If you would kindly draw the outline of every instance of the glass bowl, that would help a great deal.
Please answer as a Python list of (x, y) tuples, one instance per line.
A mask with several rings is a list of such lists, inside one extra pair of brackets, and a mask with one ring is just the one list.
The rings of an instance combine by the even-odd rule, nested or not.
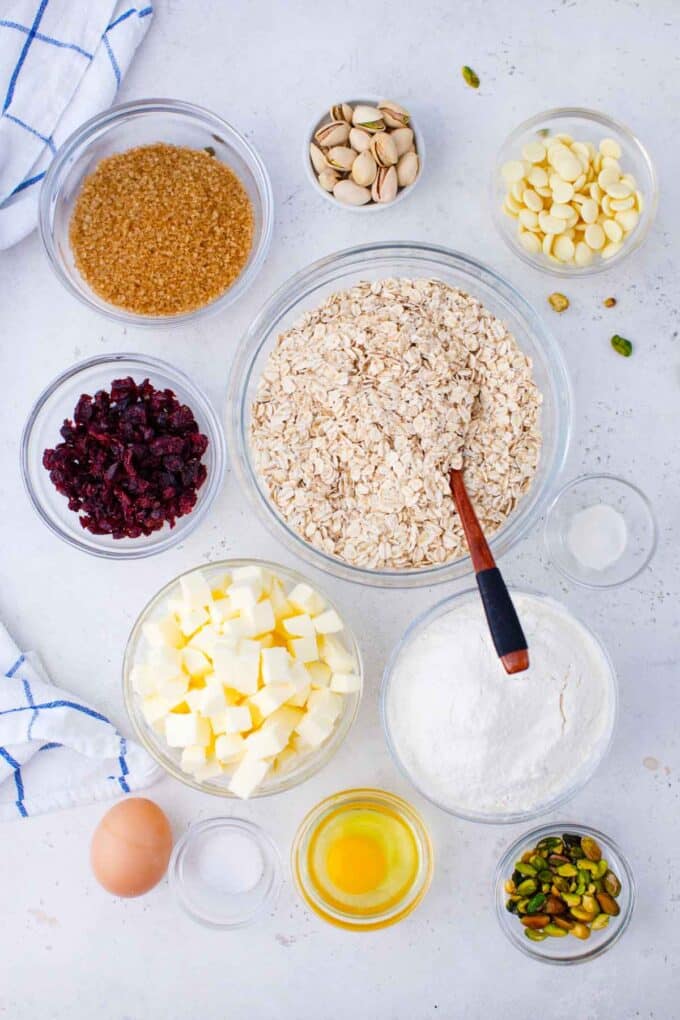
[[(494, 891), (497, 917), (504, 933), (514, 946), (529, 956), (542, 962), (563, 965), (586, 962), (600, 956), (618, 942), (630, 924), (636, 897), (635, 881), (629, 864), (622, 851), (612, 839), (596, 829), (570, 822), (558, 822), (541, 826), (516, 839), (502, 856), (496, 871)], [(572, 936), (561, 938), (549, 937), (541, 942), (533, 942), (524, 935), (525, 929), (514, 915), (505, 908), (506, 894), (504, 888), (505, 881), (511, 877), (515, 862), (525, 850), (532, 849), (541, 839), (566, 832), (593, 837), (600, 845), (604, 856), (623, 885), (617, 901), (620, 907), (620, 915), (612, 917), (606, 928), (592, 932), (588, 939), (581, 940)]]
[[(310, 584), (309, 579), (294, 570), (275, 563), (254, 559), (232, 559), (203, 564), (176, 577), (163, 587), (143, 608), (132, 629), (125, 650), (123, 666), (123, 692), (127, 713), (140, 741), (158, 764), (177, 780), (196, 790), (225, 798), (238, 799), (228, 788), (229, 779), (226, 775), (206, 780), (199, 780), (182, 769), (180, 764), (181, 750), (168, 746), (147, 722), (142, 713), (140, 699), (132, 684), (131, 671), (144, 640), (142, 629), (143, 623), (163, 616), (167, 611), (166, 602), (178, 585), (180, 577), (200, 571), (209, 579), (221, 578), (235, 568), (257, 565), (276, 574), (290, 587), (301, 583)], [(343, 710), (329, 739), (312, 752), (304, 756), (298, 765), (278, 775), (267, 777), (250, 798), (262, 797), (282, 792), (299, 785), (322, 769), (331, 759), (346, 737), (357, 715), (363, 688), (363, 664), (358, 644), (342, 612), (317, 585), (311, 584), (326, 600), (329, 609), (335, 609), (345, 625), (343, 634), (350, 652), (356, 663), (356, 671), (361, 683), (359, 691), (343, 696)]]
[[(649, 563), (656, 548), (656, 524), (651, 504), (645, 495), (636, 487), (622, 479), (609, 474), (582, 475), (564, 486), (553, 500), (546, 517), (544, 536), (547, 555), (556, 568), (571, 581), (590, 588), (611, 588), (622, 584), (637, 576)], [(585, 510), (602, 504), (611, 507), (620, 514), (625, 524), (625, 543), (619, 557), (600, 569), (595, 569), (580, 561), (574, 554), (570, 546), (570, 527), (576, 515)]]
[[(205, 394), (182, 372), (164, 361), (136, 353), (122, 353), (94, 357), (76, 364), (57, 377), (37, 398), (23, 430), (20, 455), (23, 480), (29, 499), (42, 521), (58, 536), (72, 546), (99, 557), (124, 560), (140, 558), (160, 553), (184, 540), (198, 525), (207, 513), (222, 484), (225, 470), (225, 443), (222, 425)], [(54, 447), (61, 439), (59, 431), (65, 419), (72, 418), (77, 401), (83, 393), (95, 394), (96, 390), (110, 388), (113, 379), (129, 376), (140, 382), (148, 377), (155, 388), (171, 388), (180, 401), (192, 409), (200, 429), (210, 441), (203, 459), (208, 471), (207, 479), (198, 491), (197, 503), (191, 513), (177, 519), (174, 527), (165, 526), (151, 535), (132, 539), (115, 539), (106, 535), (94, 535), (82, 528), (79, 515), (68, 509), (68, 499), (57, 491), (42, 463), (44, 449)]]
[[(264, 263), (271, 242), (273, 226), (273, 195), (267, 171), (254, 147), (227, 122), (201, 107), (171, 99), (147, 99), (113, 107), (87, 121), (72, 134), (57, 152), (41, 188), (39, 207), (39, 231), (51, 266), (66, 289), (87, 306), (114, 320), (136, 326), (167, 326), (184, 324), (225, 308), (238, 298), (251, 284)], [(253, 245), (247, 262), (239, 277), (224, 293), (207, 305), (181, 314), (157, 316), (138, 314), (111, 304), (95, 293), (76, 268), (68, 237), (70, 218), (83, 181), (104, 157), (138, 146), (152, 144), (160, 141), (201, 150), (208, 146), (215, 150), (215, 156), (234, 171), (245, 188), (252, 204), (254, 217)]]
[[(327, 109), (320, 117), (315, 118), (305, 135), (302, 157), (305, 174), (314, 191), (328, 203), (336, 208), (353, 213), (376, 213), (391, 209), (412, 193), (421, 180), (425, 164), (425, 144), (421, 133), (413, 121), (408, 126), (412, 129), (419, 162), (418, 175), (412, 184), (399, 189), (393, 201), (385, 203), (371, 202), (363, 206), (353, 206), (339, 201), (330, 193), (321, 187), (310, 160), (310, 145), (318, 128), (329, 119), (329, 113)], [(364, 104), (371, 106), (377, 106), (382, 97), (375, 96), (344, 100), (351, 105)]]
[[(380, 929), (396, 923), (410, 914), (421, 902), (428, 890), (432, 880), (434, 860), (432, 845), (428, 832), (419, 814), (408, 802), (393, 794), (373, 787), (346, 790), (332, 795), (315, 806), (302, 821), (296, 834), (291, 851), (291, 867), (298, 892), (309, 907), (324, 920), (338, 927), (355, 931), (366, 931)], [(361, 917), (327, 901), (315, 888), (311, 878), (308, 858), (311, 843), (318, 828), (328, 817), (346, 808), (383, 810), (397, 816), (410, 832), (417, 848), (418, 866), (414, 880), (401, 899), (388, 909)]]
[[(655, 170), (648, 152), (639, 140), (627, 127), (598, 112), (576, 107), (555, 108), (538, 114), (521, 123), (506, 139), (497, 154), (491, 177), (490, 196), (494, 222), (501, 236), (510, 249), (530, 266), (563, 277), (586, 276), (606, 271), (617, 265), (641, 246), (648, 234), (655, 217), (658, 201), (658, 184)], [(605, 261), (597, 256), (589, 266), (583, 267), (556, 264), (542, 253), (534, 255), (522, 247), (517, 236), (516, 221), (503, 212), (502, 205), (507, 189), (500, 172), (502, 165), (508, 161), (521, 158), (521, 150), (528, 142), (540, 140), (540, 133), (547, 131), (551, 133), (567, 133), (579, 141), (589, 141), (597, 145), (604, 138), (614, 138), (622, 149), (622, 171), (632, 173), (643, 196), (644, 206), (638, 223), (618, 253)]]
[(361, 281), (393, 277), (431, 277), (474, 294), (493, 313), (508, 323), (521, 349), (533, 359), (535, 380), (543, 396), (541, 419), (543, 449), (533, 485), (503, 526), (491, 537), (490, 544), (497, 559), (523, 538), (543, 512), (564, 460), (571, 429), (571, 389), (562, 355), (540, 318), (515, 289), (494, 272), (470, 258), (447, 249), (423, 244), (403, 242), (360, 246), (323, 258), (295, 275), (272, 296), (251, 325), (239, 347), (229, 381), (228, 402), (228, 443), (236, 470), (253, 507), (265, 525), (288, 549), (307, 563), (343, 579), (381, 587), (420, 587), (453, 580), (473, 572), (468, 555), (441, 565), (408, 570), (374, 570), (357, 567), (317, 549), (292, 530), (270, 501), (267, 493), (256, 472), (249, 441), (251, 406), (264, 365), (280, 334), (334, 292), (351, 287)]
[[(592, 754), (554, 795), (525, 809), (510, 811), (475, 811), (464, 805), (446, 803), (424, 785), (422, 780), (412, 772), (401, 753), (394, 735), (391, 714), (392, 683), (400, 657), (416, 638), (436, 620), (461, 606), (480, 601), (477, 588), (466, 589), (437, 603), (414, 620), (393, 649), (384, 671), (380, 694), (381, 717), (386, 740), (391, 756), (403, 774), (422, 795), (444, 811), (456, 817), (475, 822), (494, 824), (506, 824), (527, 821), (558, 808), (585, 786), (600, 765), (611, 745), (618, 712), (618, 691), (615, 670), (608, 652), (595, 633), (561, 604), (541, 592), (527, 588), (520, 589), (512, 587), (511, 592), (515, 595), (529, 595), (556, 606), (570, 615), (597, 647), (608, 670), (609, 696), (609, 717)], [(506, 680), (512, 684), (512, 677)]]
[[(250, 926), (275, 906), (282, 884), (281, 858), (276, 844), (260, 827), (249, 821), (232, 817), (217, 817), (192, 824), (175, 845), (168, 868), (169, 884), (180, 906), (192, 919), (205, 926), (216, 929), (237, 929)], [(229, 875), (227, 865), (229, 852), (242, 857), (249, 851), (252, 855), (252, 885), (248, 885), (248, 875), (240, 880)]]

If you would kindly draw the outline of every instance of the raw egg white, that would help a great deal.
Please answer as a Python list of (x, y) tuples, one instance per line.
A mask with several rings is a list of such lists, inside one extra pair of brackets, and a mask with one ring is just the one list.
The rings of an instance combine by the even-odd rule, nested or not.
[(146, 893), (160, 881), (166, 872), (172, 848), (172, 834), (169, 822), (163, 811), (153, 802), (144, 798), (130, 798), (115, 805), (102, 818), (93, 835), (90, 856), (92, 870), (97, 880), (108, 892), (121, 897), (134, 897)]

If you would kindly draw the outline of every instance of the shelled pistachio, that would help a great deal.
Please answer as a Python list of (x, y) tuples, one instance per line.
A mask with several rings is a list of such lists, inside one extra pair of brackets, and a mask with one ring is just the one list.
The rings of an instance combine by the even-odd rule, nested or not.
[(416, 180), (421, 169), (409, 112), (394, 101), (381, 100), (377, 105), (338, 103), (330, 107), (329, 118), (316, 129), (309, 145), (309, 156), (312, 167), (322, 189), (332, 194), (340, 203), (356, 206), (393, 202), (401, 189), (411, 186)]
[(569, 934), (585, 941), (593, 932), (604, 929), (609, 923), (610, 918), (618, 916), (621, 910), (617, 900), (622, 888), (620, 879), (610, 868), (599, 844), (592, 836), (570, 833), (542, 838), (534, 848), (525, 851), (515, 863), (512, 875), (505, 883), (506, 909), (517, 916), (524, 928), (526, 936), (533, 941), (541, 941), (547, 937), (563, 937)]

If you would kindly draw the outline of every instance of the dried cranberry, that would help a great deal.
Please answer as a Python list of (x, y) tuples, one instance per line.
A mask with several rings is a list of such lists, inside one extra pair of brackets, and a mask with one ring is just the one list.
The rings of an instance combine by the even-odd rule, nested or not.
[(109, 392), (100, 389), (94, 396), (83, 394), (77, 402), (73, 420), (65, 420), (59, 433), (64, 440), (53, 449), (45, 449), (42, 462), (55, 488), (68, 499), (69, 509), (79, 513), (82, 527), (94, 534), (111, 536), (115, 539), (140, 537), (158, 531), (167, 523), (173, 528), (176, 519), (190, 513), (196, 504), (198, 491), (207, 478), (207, 470), (201, 459), (208, 446), (208, 439), (200, 431), (191, 409), (180, 403), (172, 390), (156, 390), (147, 378), (139, 385), (130, 377), (113, 381)]

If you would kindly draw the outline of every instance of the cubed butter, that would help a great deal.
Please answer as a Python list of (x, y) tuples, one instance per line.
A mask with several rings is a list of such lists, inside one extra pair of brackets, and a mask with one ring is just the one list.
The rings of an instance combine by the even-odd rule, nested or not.
[(223, 771), (222, 765), (217, 759), (213, 758), (198, 766), (193, 771), (194, 778), (198, 781), (201, 782), (220, 776)]
[(333, 731), (334, 725), (333, 721), (326, 717), (320, 715), (316, 715), (306, 712), (304, 716), (297, 725), (295, 731), (303, 740), (308, 745), (313, 748), (318, 746), (324, 742), (330, 735)]
[(156, 692), (156, 677), (153, 668), (146, 663), (134, 664), (130, 671), (130, 680), (133, 690), (141, 696), (147, 696)]
[(182, 651), (182, 659), (183, 667), (190, 676), (201, 678), (212, 671), (212, 666), (210, 661), (204, 652), (195, 647), (187, 646)]
[(319, 639), (320, 653), (320, 658), (330, 667), (333, 672), (351, 672), (354, 668), (355, 664), (353, 658), (346, 648), (343, 642), (334, 635), (321, 635)]
[(316, 639), (313, 635), (291, 639), (288, 644), (291, 655), (297, 660), (303, 663), (311, 662), (318, 660), (319, 652)]
[(174, 747), (187, 747), (193, 745), (207, 746), (211, 739), (211, 729), (209, 721), (195, 713), (191, 712), (183, 714), (169, 714), (166, 719), (165, 727), (166, 739), (169, 746)]
[(201, 715), (208, 717), (215, 715), (226, 710), (227, 704), (223, 683), (216, 679), (211, 679), (200, 692), (201, 695), (198, 702)]
[(175, 648), (181, 648), (184, 644), (184, 639), (174, 615), (170, 614), (160, 619), (147, 621), (142, 626), (142, 632), (149, 645), (158, 647), (168, 645)]
[(206, 747), (201, 745), (194, 745), (183, 748), (181, 756), (181, 766), (188, 771), (192, 772), (196, 767), (205, 763), (207, 759)]
[(291, 660), (287, 649), (279, 647), (274, 647), (267, 649), (262, 649), (261, 654), (262, 676), (265, 685), (289, 684), (291, 680)]
[(229, 790), (237, 796), (246, 799), (255, 791), (265, 777), (270, 768), (270, 763), (265, 760), (245, 755), (241, 760), (229, 783)]
[(342, 695), (354, 693), (360, 690), (361, 684), (359, 676), (354, 673), (333, 673), (330, 683), (330, 690)]
[(300, 583), (295, 586), (288, 596), (288, 600), (299, 613), (305, 613), (311, 616), (321, 613), (325, 607), (325, 603), (322, 597), (310, 586), (304, 583)]
[(153, 694), (142, 699), (141, 708), (144, 717), (150, 726), (160, 721), (164, 720), (173, 706), (166, 699), (157, 694)]
[(251, 729), (253, 724), (249, 705), (245, 704), (237, 706), (227, 707), (224, 712), (225, 730), (226, 734), (240, 733), (245, 732)]
[(314, 688), (324, 688), (330, 685), (332, 674), (330, 667), (324, 662), (319, 661), (307, 663), (305, 665), (309, 680)]
[(259, 645), (241, 641), (237, 650), (218, 643), (215, 648), (213, 661), (215, 674), (223, 684), (246, 695), (255, 693), (258, 689), (260, 654)]
[(180, 582), (179, 580), (182, 599), (187, 608), (192, 609), (204, 609), (208, 607), (212, 601), (212, 596), (210, 587), (202, 571), (197, 570), (180, 577)]
[(256, 694), (251, 696), (248, 700), (249, 705), (253, 706), (262, 717), (266, 718), (270, 715), (283, 704), (296, 694), (294, 684), (290, 684), (279, 684), (262, 687)]
[(173, 708), (183, 701), (189, 687), (189, 677), (185, 674), (181, 674), (175, 677), (166, 679), (158, 685), (158, 694), (163, 697)]
[(215, 741), (215, 755), (218, 760), (224, 763), (235, 761), (242, 756), (245, 750), (245, 739), (239, 734), (233, 733), (219, 735)]
[(290, 637), (315, 637), (315, 628), (311, 617), (305, 613), (301, 613), (283, 620), (283, 628)]
[(337, 719), (342, 712), (343, 704), (343, 697), (339, 694), (327, 689), (319, 689), (311, 692), (307, 702), (307, 711), (311, 714), (323, 716), (333, 721)]
[(334, 634), (343, 630), (343, 624), (338, 614), (333, 609), (328, 609), (313, 618), (313, 626), (318, 634)]
[(275, 626), (275, 619), (272, 604), (269, 599), (263, 599), (254, 606), (252, 610), (246, 610), (244, 615), (252, 632), (250, 636), (257, 637), (265, 634), (273, 630)]

